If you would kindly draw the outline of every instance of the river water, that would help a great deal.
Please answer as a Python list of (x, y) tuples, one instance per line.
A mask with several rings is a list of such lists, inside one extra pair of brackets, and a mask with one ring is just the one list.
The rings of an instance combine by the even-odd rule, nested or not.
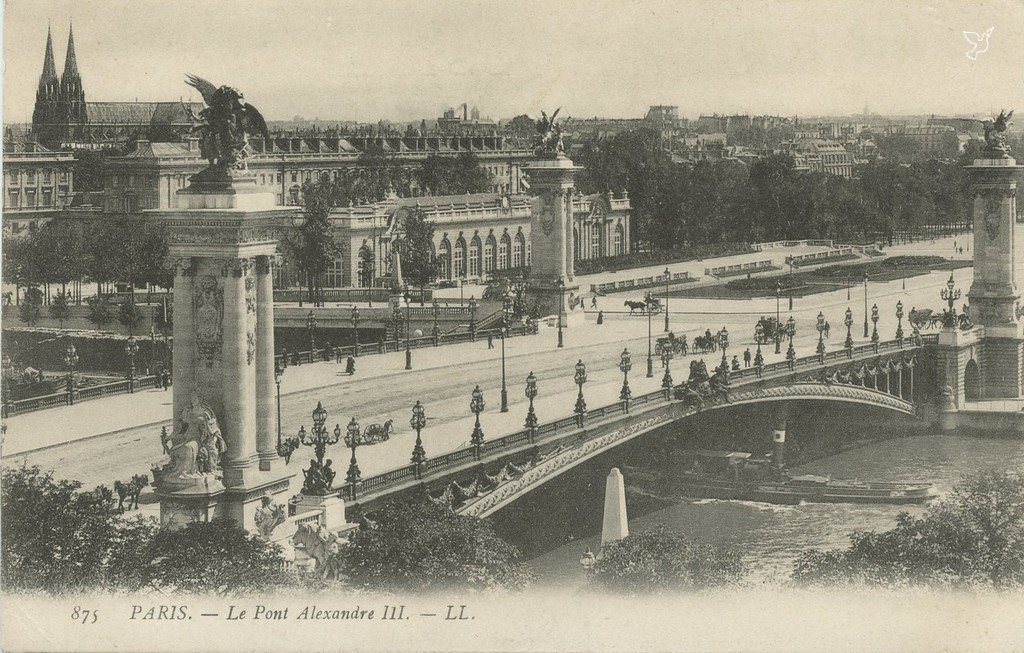
[[(695, 539), (731, 547), (741, 552), (755, 580), (781, 582), (787, 580), (799, 555), (811, 548), (840, 548), (849, 545), (849, 535), (856, 530), (884, 530), (893, 527), (898, 513), (904, 511), (917, 515), (925, 511), (923, 506), (904, 506), (812, 503), (795, 506), (781, 506), (750, 502), (674, 499), (669, 506), (630, 520), (630, 532), (642, 531), (661, 524), (686, 533)], [(929, 480), (935, 483), (942, 497), (965, 475), (988, 469), (1005, 469), (1024, 466), (1024, 441), (1011, 438), (982, 438), (933, 434), (923, 434), (880, 441), (815, 460), (792, 468), (791, 472), (829, 475), (835, 478), (875, 480)], [(600, 544), (600, 531), (585, 536), (533, 558), (530, 562), (539, 586), (579, 586), (586, 582), (577, 558), (588, 547), (597, 552)], [(630, 484), (627, 473), (627, 490), (633, 493)]]

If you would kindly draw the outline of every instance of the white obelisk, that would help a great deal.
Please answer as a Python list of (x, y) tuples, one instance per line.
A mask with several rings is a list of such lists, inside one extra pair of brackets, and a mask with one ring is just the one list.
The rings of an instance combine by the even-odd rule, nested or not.
[(624, 478), (618, 468), (612, 468), (606, 480), (606, 487), (603, 524), (601, 541), (602, 547), (610, 543), (627, 537), (629, 533), (628, 529), (627, 512), (625, 497)]

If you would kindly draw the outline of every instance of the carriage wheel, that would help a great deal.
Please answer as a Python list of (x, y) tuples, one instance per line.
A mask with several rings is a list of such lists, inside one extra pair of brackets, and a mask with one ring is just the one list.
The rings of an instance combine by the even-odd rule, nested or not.
[(655, 354), (660, 356), (662, 354), (663, 348), (662, 343), (658, 342), (655, 346)]

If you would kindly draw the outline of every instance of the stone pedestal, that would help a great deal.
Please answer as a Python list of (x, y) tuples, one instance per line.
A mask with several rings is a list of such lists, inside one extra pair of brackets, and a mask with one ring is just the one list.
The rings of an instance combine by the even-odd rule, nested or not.
[(531, 306), (536, 305), (542, 317), (561, 314), (564, 327), (582, 319), (582, 309), (572, 311), (572, 305), (580, 303), (580, 285), (574, 281), (574, 260), (575, 252), (572, 203), (575, 173), (581, 169), (563, 154), (555, 158), (543, 160), (529, 165), (526, 170), (529, 177), (532, 199), (531, 232), (531, 258), (528, 296)]
[(629, 533), (627, 515), (624, 486), (624, 479), (618, 468), (612, 468), (606, 480), (606, 486), (601, 545), (605, 545), (627, 537)]
[(320, 523), (333, 533), (342, 528), (346, 525), (345, 508), (344, 500), (336, 496), (308, 496), (299, 494), (300, 499), (295, 505), (296, 515), (309, 511), (317, 511), (321, 513)]
[(970, 312), (974, 323), (984, 327), (983, 344), (984, 354), (979, 362), (985, 399), (1021, 397), (1024, 392), (1024, 329), (1019, 315), (1021, 294), (1024, 282), (1024, 226), (1018, 220), (1015, 203), (1017, 179), (1022, 168), (1006, 151), (987, 149), (969, 168), (973, 182), (974, 264), (974, 279), (969, 292)]
[(293, 472), (285, 470), (276, 453), (276, 398), (274, 376), (272, 269), (279, 225), (288, 225), (300, 209), (275, 207), (273, 195), (258, 190), (254, 177), (204, 178), (201, 172), (190, 187), (178, 192), (183, 209), (151, 211), (148, 217), (162, 221), (167, 228), (170, 258), (175, 262), (174, 303), (173, 395), (176, 434), (180, 433), (182, 416), (189, 414), (195, 397), (212, 412), (224, 441), (219, 482), (209, 483), (210, 474), (188, 488), (156, 481), (163, 521), (178, 523), (186, 512), (180, 506), (196, 506), (195, 517), (225, 516), (251, 529), (256, 508), (263, 494), (286, 494)]

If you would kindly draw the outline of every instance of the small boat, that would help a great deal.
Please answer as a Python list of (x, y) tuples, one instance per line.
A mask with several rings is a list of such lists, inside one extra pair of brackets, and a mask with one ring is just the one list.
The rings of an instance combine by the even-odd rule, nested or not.
[(890, 482), (883, 481), (841, 480), (819, 475), (790, 475), (772, 465), (768, 459), (753, 458), (752, 454), (744, 452), (700, 450), (681, 452), (681, 472), (664, 470), (659, 472), (636, 468), (630, 468), (629, 480), (654, 483), (659, 489), (670, 489), (686, 497), (752, 501), (776, 504), (794, 505), (805, 502), (910, 504), (926, 502), (938, 495), (934, 483), (923, 481)]

